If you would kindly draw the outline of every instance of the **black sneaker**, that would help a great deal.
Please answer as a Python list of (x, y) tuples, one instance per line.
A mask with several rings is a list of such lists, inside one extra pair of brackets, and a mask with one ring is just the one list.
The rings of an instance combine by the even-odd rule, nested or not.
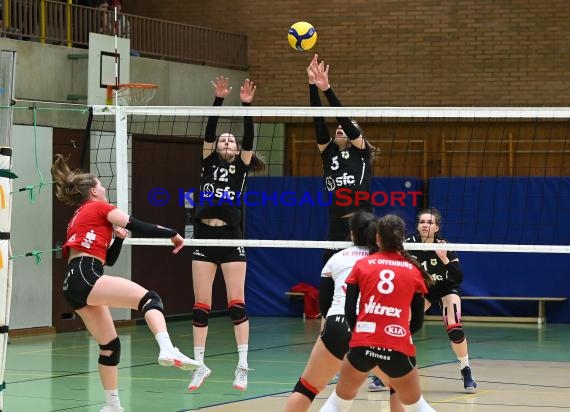
[(475, 380), (473, 379), (470, 367), (466, 366), (465, 368), (461, 369), (461, 373), (465, 391), (469, 393), (474, 393), (476, 392), (477, 384)]

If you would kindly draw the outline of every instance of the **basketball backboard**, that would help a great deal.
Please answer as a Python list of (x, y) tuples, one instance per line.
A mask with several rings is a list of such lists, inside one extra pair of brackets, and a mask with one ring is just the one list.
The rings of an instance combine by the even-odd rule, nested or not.
[(87, 105), (106, 105), (107, 86), (124, 83), (129, 83), (130, 57), (130, 39), (117, 38), (117, 50), (115, 50), (115, 37), (111, 36), (94, 33), (90, 33), (89, 38), (88, 69), (88, 92)]

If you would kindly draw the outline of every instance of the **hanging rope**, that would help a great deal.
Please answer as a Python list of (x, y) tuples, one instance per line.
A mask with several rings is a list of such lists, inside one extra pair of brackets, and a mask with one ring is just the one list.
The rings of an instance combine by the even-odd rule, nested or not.
[(25, 257), (34, 257), (37, 264), (41, 263), (41, 255), (45, 253), (51, 253), (56, 252), (62, 250), (62, 249), (63, 248), (59, 247), (57, 248), (46, 250), (33, 250), (24, 254), (10, 256), (9, 259), (13, 259)]

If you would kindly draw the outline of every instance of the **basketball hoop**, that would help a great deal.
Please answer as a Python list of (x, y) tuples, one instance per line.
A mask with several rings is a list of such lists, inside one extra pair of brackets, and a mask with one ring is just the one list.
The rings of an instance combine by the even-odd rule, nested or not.
[(117, 101), (118, 105), (125, 106), (139, 106), (146, 105), (155, 95), (158, 88), (158, 84), (142, 83), (128, 83), (126, 84), (119, 84), (118, 86), (108, 85), (107, 88), (107, 96), (106, 103), (110, 106), (113, 102), (113, 96)]

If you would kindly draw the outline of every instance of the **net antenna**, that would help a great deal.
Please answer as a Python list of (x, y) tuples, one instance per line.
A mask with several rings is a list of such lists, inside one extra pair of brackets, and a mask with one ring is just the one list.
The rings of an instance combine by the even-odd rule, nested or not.
[(158, 84), (148, 83), (125, 83), (127, 84), (107, 85), (106, 105), (112, 105), (114, 99), (119, 106), (143, 106), (148, 104), (155, 96), (158, 88)]

